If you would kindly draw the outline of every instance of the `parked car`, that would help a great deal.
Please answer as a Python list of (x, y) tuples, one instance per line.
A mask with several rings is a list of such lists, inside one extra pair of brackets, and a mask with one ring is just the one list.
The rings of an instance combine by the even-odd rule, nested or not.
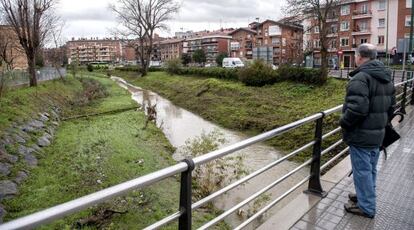
[(150, 61), (149, 66), (150, 67), (161, 67), (161, 62), (159, 61)]
[(225, 68), (241, 68), (245, 66), (243, 62), (242, 62), (240, 58), (224, 58), (223, 61), (223, 65), (221, 65)]

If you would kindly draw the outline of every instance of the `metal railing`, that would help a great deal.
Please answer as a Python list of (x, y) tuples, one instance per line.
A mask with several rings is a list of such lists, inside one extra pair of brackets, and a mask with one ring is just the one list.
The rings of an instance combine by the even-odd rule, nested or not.
[[(4, 72), (0, 72), (0, 82), (4, 82), (5, 85), (10, 87), (14, 86), (18, 86), (25, 85), (29, 84), (30, 78), (30, 76), (28, 72), (24, 70), (14, 70), (12, 71)], [(61, 68), (57, 69), (52, 67), (43, 67), (43, 68), (36, 70), (36, 77), (38, 82), (47, 81), (57, 79), (63, 76), (63, 77), (66, 76), (66, 72), (67, 72), (65, 68)]]
[[(321, 157), (338, 148), (344, 142), (340, 138), (334, 143), (322, 150), (322, 144), (325, 139), (339, 133), (342, 128), (336, 128), (324, 134), (323, 133), (324, 119), (328, 116), (341, 111), (342, 105), (335, 107), (250, 138), (229, 146), (192, 159), (187, 159), (174, 165), (132, 180), (105, 189), (33, 214), (0, 225), (0, 229), (22, 229), (33, 228), (95, 205), (133, 190), (147, 187), (172, 176), (181, 174), (180, 199), (177, 212), (170, 215), (144, 229), (157, 229), (178, 219), (178, 228), (184, 230), (192, 228), (192, 214), (194, 210), (204, 205), (230, 190), (235, 188), (271, 169), (283, 162), (313, 146), (312, 157), (294, 169), (258, 191), (203, 225), (199, 229), (206, 229), (216, 224), (245, 205), (254, 200), (308, 165), (310, 165), (310, 174), (239, 225), (234, 229), (242, 229), (251, 223), (287, 196), (304, 184), (308, 181), (308, 188), (305, 192), (323, 197), (327, 195), (322, 188), (320, 177), (322, 171), (347, 153), (348, 147), (341, 151), (321, 166)], [(263, 167), (192, 204), (192, 172), (194, 168), (223, 157), (257, 143), (265, 141), (315, 121), (314, 139), (308, 143), (277, 160)], [(404, 80), (395, 87), (403, 87), (404, 92), (401, 96), (405, 98), (411, 97), (411, 104), (414, 104), (413, 92), (413, 74), (411, 71), (409, 80)], [(412, 93), (407, 95), (409, 87)], [(407, 100), (401, 106), (406, 106)]]

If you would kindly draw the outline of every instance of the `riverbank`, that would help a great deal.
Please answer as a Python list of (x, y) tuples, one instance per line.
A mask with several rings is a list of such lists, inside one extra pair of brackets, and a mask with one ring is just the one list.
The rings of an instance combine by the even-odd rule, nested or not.
[[(110, 114), (104, 112), (138, 105), (131, 98), (130, 93), (116, 85), (113, 81), (100, 74), (99, 77), (93, 77), (105, 90), (107, 94), (104, 98), (97, 99), (81, 106), (72, 103), (62, 103), (62, 117), (72, 117), (84, 114), (104, 114), (77, 119), (73, 119), (61, 122), (51, 145), (42, 149), (42, 153), (39, 157), (38, 167), (30, 169), (29, 178), (20, 186), (18, 195), (11, 199), (6, 199), (3, 203), (7, 213), (5, 217), (5, 222), (79, 197), (102, 189), (146, 174), (176, 163), (171, 156), (174, 150), (161, 131), (153, 123), (143, 130), (146, 118), (142, 111), (133, 110)], [(176, 211), (178, 207), (179, 191), (179, 178), (173, 177), (149, 188), (135, 191), (45, 226), (41, 229), (56, 229), (75, 228), (81, 226), (93, 229), (98, 228), (123, 229), (141, 229)], [(78, 87), (82, 88), (77, 79), (70, 79), (72, 85), (68, 87), (59, 82), (51, 83), (60, 85), (58, 89), (46, 85), (36, 90), (32, 89), (23, 89), (35, 93), (40, 90), (53, 97), (58, 97), (65, 89), (69, 93), (65, 96), (79, 93)], [(194, 216), (196, 223), (205, 221), (214, 215), (198, 211)], [(25, 108), (30, 112), (37, 112), (36, 109)], [(20, 110), (18, 106), (7, 111)], [(169, 228), (175, 229), (174, 225)], [(7, 114), (3, 117), (12, 115)]]
[[(324, 86), (313, 86), (288, 82), (283, 82), (268, 86), (260, 87), (248, 87), (239, 82), (209, 78), (181, 76), (170, 76), (163, 72), (151, 72), (147, 77), (141, 78), (130, 72), (117, 72), (113, 74), (125, 78), (133, 84), (158, 93), (176, 104), (193, 112), (208, 120), (213, 121), (226, 128), (242, 131), (252, 135), (284, 125), (307, 116), (343, 103), (346, 82), (330, 78)], [(288, 151), (299, 147), (312, 139), (314, 134), (313, 125), (306, 125), (301, 128), (287, 133), (280, 137), (270, 140), (269, 144), (283, 151)], [(326, 130), (337, 126), (338, 113), (327, 120)], [(305, 157), (302, 154), (299, 158)]]

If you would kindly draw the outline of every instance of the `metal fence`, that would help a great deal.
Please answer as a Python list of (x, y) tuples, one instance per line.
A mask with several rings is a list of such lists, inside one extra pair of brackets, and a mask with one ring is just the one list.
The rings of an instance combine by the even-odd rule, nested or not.
[[(12, 221), (1, 225), (0, 229), (23, 229), (32, 228), (52, 221), (124, 194), (135, 189), (148, 187), (167, 178), (181, 174), (180, 197), (177, 212), (170, 215), (146, 228), (147, 229), (157, 229), (171, 222), (178, 220), (178, 227), (185, 230), (192, 228), (192, 212), (230, 190), (242, 185), (251, 179), (269, 170), (292, 157), (312, 147), (312, 157), (299, 166), (258, 191), (203, 225), (199, 229), (206, 229), (213, 226), (243, 206), (251, 202), (300, 170), (310, 165), (310, 174), (277, 198), (269, 203), (234, 229), (240, 229), (244, 228), (302, 185), (308, 182), (308, 192), (322, 197), (326, 195), (321, 185), (320, 172), (325, 169), (347, 153), (348, 147), (343, 149), (322, 165), (321, 157), (334, 150), (342, 144), (343, 140), (339, 138), (335, 143), (322, 150), (322, 144), (326, 138), (330, 137), (340, 132), (341, 128), (339, 127), (324, 133), (323, 127), (326, 117), (341, 111), (342, 105), (307, 117), (275, 129), (250, 138), (240, 142), (209, 153), (192, 159), (187, 159), (174, 165), (146, 175), (85, 196)], [(254, 144), (268, 140), (309, 123), (315, 123), (314, 138), (308, 143), (260, 169), (242, 178), (192, 204), (192, 171), (196, 167), (226, 156)], [(404, 80), (396, 85), (397, 88), (402, 88), (403, 94), (398, 96), (402, 100), (399, 104), (399, 110), (405, 113), (405, 108), (409, 103), (414, 104), (413, 91), (413, 81), (412, 77), (408, 80)], [(403, 74), (405, 76), (413, 76), (412, 72)]]
[[(19, 70), (12, 70), (14, 71), (10, 71), (2, 73), (0, 71), (0, 82), (3, 82), (4, 85), (9, 87), (12, 86), (16, 86), (25, 85), (29, 84), (30, 79), (30, 75), (27, 71)], [(36, 75), (38, 82), (52, 80), (60, 78), (62, 76), (66, 76), (66, 68), (61, 68), (57, 69), (52, 67), (45, 67), (38, 70), (36, 70)]]

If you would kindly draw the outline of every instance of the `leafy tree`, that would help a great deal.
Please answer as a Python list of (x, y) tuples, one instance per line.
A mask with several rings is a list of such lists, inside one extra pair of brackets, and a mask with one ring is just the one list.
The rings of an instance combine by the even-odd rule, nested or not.
[(191, 55), (190, 55), (186, 53), (184, 53), (183, 55), (182, 53), (181, 60), (183, 65), (186, 66), (190, 63), (191, 63), (192, 59), (191, 60)]
[(223, 62), (223, 59), (229, 56), (228, 55), (227, 53), (221, 53), (216, 57), (216, 61), (217, 65), (221, 67)]
[(206, 62), (206, 55), (203, 49), (200, 49), (196, 50), (193, 54), (192, 59), (197, 63), (201, 64)]

